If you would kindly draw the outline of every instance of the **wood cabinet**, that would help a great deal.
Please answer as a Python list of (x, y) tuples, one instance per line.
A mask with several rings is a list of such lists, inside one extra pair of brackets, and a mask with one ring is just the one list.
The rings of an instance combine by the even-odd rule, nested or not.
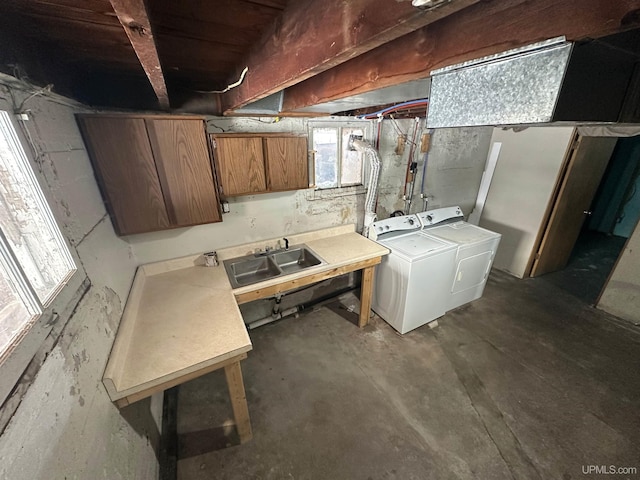
[(308, 167), (308, 155), (306, 138), (302, 137), (267, 137), (263, 139), (264, 146), (266, 171), (267, 177), (267, 189), (270, 191), (281, 191), (299, 189), (304, 189), (309, 187)]
[(303, 189), (309, 188), (307, 138), (302, 136), (282, 134), (215, 134), (211, 136), (214, 149), (215, 162), (222, 195), (232, 196)]
[(214, 179), (203, 118), (178, 117), (107, 115), (79, 115), (78, 119), (96, 174), (98, 181), (115, 229), (119, 236), (222, 221)]

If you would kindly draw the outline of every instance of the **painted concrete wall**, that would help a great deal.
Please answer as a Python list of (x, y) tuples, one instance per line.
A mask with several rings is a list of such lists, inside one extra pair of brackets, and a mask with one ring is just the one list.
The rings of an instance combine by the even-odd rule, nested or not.
[[(231, 213), (224, 214), (222, 223), (130, 236), (123, 239), (131, 245), (138, 265), (174, 257), (219, 249), (224, 247), (354, 222), (361, 229), (363, 224), (365, 189), (353, 187), (342, 192), (305, 190), (229, 198)], [(487, 154), (492, 129), (488, 128), (441, 129), (433, 135), (427, 171), (426, 191), (429, 196), (429, 208), (460, 204), (467, 215), (474, 205)], [(395, 126), (387, 119), (383, 124), (380, 148), (382, 166), (379, 185), (378, 218), (387, 218), (394, 210), (404, 210), (403, 192), (409, 151), (408, 144), (402, 156), (395, 154), (398, 132), (412, 135), (414, 120), (399, 120)], [(207, 123), (209, 133), (234, 132), (287, 132), (308, 134), (311, 120), (298, 118), (284, 118), (277, 122), (270, 119), (250, 118), (210, 118)], [(423, 204), (419, 197), (424, 155), (418, 155), (418, 173), (411, 212), (422, 211)], [(353, 118), (336, 119), (338, 121), (353, 121)]]
[(596, 307), (640, 326), (640, 224), (637, 224), (623, 251), (599, 301)]
[[(410, 151), (409, 143), (401, 155), (396, 154), (397, 138), (400, 133), (406, 134), (411, 141), (415, 120), (400, 120), (395, 122), (388, 120), (383, 123), (380, 152), (383, 159), (381, 176), (382, 180), (378, 205), (378, 218), (387, 218), (393, 211), (400, 210), (410, 214), (424, 211), (424, 202), (420, 194), (423, 189), (428, 201), (426, 209), (459, 205), (467, 216), (474, 206), (488, 151), (492, 131), (491, 127), (443, 129), (435, 130), (432, 134), (428, 156), (419, 153), (420, 139), (427, 130), (423, 128), (418, 129), (418, 154), (414, 156), (418, 163), (414, 191), (408, 210), (403, 197), (405, 188), (406, 172)], [(427, 161), (426, 176), (423, 180), (425, 157)]]
[[(101, 199), (86, 152), (73, 115), (79, 109), (61, 98), (37, 95), (27, 100), (23, 106), (31, 119), (25, 124), (33, 145), (33, 164), (48, 201), (78, 264), (79, 270), (75, 277), (85, 278), (88, 289), (76, 303), (69, 305), (70, 319), (64, 324), (53, 328), (37, 355), (43, 361), (33, 363), (21, 380), (15, 394), (7, 400), (0, 411), (3, 420), (0, 438), (0, 478), (14, 479), (91, 478), (125, 479), (157, 477), (158, 467), (155, 451), (158, 445), (159, 411), (150, 407), (150, 401), (142, 402), (120, 412), (110, 401), (100, 381), (135, 271), (135, 262), (130, 245), (115, 236)], [(0, 109), (11, 111), (33, 93), (32, 89), (2, 76), (0, 80)]]
[[(354, 194), (339, 196), (317, 193), (311, 189), (287, 192), (245, 196), (229, 198), (230, 213), (222, 215), (224, 222), (162, 232), (129, 236), (125, 240), (130, 243), (138, 263), (142, 264), (175, 257), (218, 249), (229, 246), (328, 227), (345, 223), (356, 223), (361, 227), (363, 220), (364, 191)], [(277, 122), (270, 119), (248, 118), (210, 118), (207, 123), (209, 133), (232, 132), (286, 132), (308, 134), (308, 123), (306, 119), (285, 118)]]

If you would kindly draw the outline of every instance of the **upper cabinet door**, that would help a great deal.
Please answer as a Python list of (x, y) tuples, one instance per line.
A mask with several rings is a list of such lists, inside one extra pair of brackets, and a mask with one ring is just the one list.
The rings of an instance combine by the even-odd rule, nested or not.
[(218, 176), (222, 189), (222, 194), (230, 196), (263, 192), (266, 190), (266, 183), (262, 145), (262, 139), (258, 137), (222, 137), (214, 136), (215, 145), (215, 156)]
[(157, 119), (147, 118), (146, 122), (149, 138), (166, 203), (169, 219), (173, 226), (185, 226), (222, 221), (219, 208), (203, 121), (196, 119)]
[(278, 191), (300, 189), (305, 189), (309, 187), (308, 170), (307, 143), (305, 137), (264, 137), (267, 180), (267, 188), (271, 191)]
[(84, 138), (90, 153), (103, 194), (116, 231), (120, 235), (167, 229), (170, 225), (161, 188), (148, 138), (144, 120), (139, 118), (79, 117), (79, 122), (84, 134)]

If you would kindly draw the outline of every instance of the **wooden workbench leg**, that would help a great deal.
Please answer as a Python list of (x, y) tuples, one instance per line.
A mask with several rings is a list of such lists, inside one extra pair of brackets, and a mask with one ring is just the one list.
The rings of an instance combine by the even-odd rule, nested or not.
[(252, 432), (249, 414), (247, 404), (241, 369), (239, 361), (224, 367), (227, 384), (232, 405), (237, 430), (242, 444), (252, 439)]
[(359, 327), (362, 328), (367, 325), (369, 320), (371, 307), (371, 301), (373, 285), (373, 281), (375, 266), (373, 266), (362, 269), (362, 277), (360, 301), (360, 306)]

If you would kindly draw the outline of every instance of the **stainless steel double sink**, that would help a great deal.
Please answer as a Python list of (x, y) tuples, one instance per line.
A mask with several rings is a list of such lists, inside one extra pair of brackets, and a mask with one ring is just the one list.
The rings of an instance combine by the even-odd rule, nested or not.
[(327, 264), (324, 260), (304, 244), (292, 246), (288, 249), (278, 250), (271, 253), (258, 253), (230, 259), (223, 261), (227, 274), (233, 288), (237, 288), (256, 283), (280, 276), (295, 273), (318, 265)]

